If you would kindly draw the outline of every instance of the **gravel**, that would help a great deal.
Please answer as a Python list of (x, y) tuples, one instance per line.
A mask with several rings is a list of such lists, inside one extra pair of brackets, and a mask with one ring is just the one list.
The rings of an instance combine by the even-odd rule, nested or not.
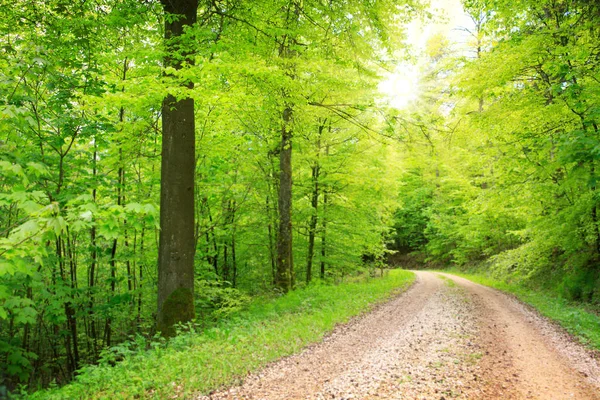
[(458, 277), (419, 271), (417, 281), (409, 290), (365, 315), (337, 328), (320, 343), (309, 347), (299, 354), (284, 358), (245, 378), (243, 384), (195, 398), (203, 399), (436, 399), (600, 399), (600, 369), (597, 360), (554, 325), (509, 296)]

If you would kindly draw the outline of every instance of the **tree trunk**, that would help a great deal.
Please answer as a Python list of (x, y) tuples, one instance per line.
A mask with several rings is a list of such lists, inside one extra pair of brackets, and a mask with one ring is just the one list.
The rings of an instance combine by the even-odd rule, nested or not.
[[(95, 300), (94, 296), (95, 290), (95, 278), (98, 254), (96, 239), (97, 234), (96, 227), (97, 222), (94, 219), (90, 234), (91, 256), (91, 261), (88, 272), (88, 295), (89, 299), (88, 306), (88, 311), (90, 332), (89, 333), (92, 339), (93, 357), (96, 358), (98, 354), (98, 338), (96, 328), (96, 321), (94, 308), (95, 306)], [(93, 203), (96, 204), (97, 196), (97, 157), (97, 143), (94, 137), (94, 148), (92, 164), (93, 166), (93, 174), (94, 184), (92, 194)]]
[(221, 270), (222, 276), (221, 274), (221, 279), (224, 281), (229, 282), (229, 265), (228, 252), (228, 248), (229, 248), (227, 243), (226, 240), (223, 244), (223, 265)]
[[(143, 266), (145, 262), (145, 258), (142, 258), (143, 261), (139, 263), (139, 275), (137, 312), (138, 330), (141, 325), (142, 304), (143, 284), (144, 279), (143, 272)], [(140, 242), (140, 253), (141, 257), (144, 257), (144, 244), (145, 226), (143, 223), (140, 235), (141, 235)]]
[(217, 276), (219, 275), (218, 262), (218, 247), (216, 241), (214, 230), (214, 224), (207, 197), (204, 197), (201, 202), (202, 208), (202, 212), (205, 208), (209, 219), (209, 227), (205, 230), (206, 248), (206, 259), (209, 264), (213, 266), (214, 271)]
[(288, 106), (283, 110), (282, 120), (281, 137), (280, 160), (280, 181), (278, 197), (279, 221), (279, 228), (277, 240), (277, 267), (275, 279), (275, 286), (285, 293), (293, 288), (293, 267), (292, 244), (292, 223), (291, 219), (292, 203), (292, 131), (290, 126), (293, 110)]
[(321, 253), (320, 274), (320, 278), (323, 279), (325, 278), (326, 265), (325, 261), (326, 255), (326, 246), (327, 222), (325, 214), (326, 209), (328, 200), (327, 192), (325, 190), (323, 197), (323, 217), (321, 237)]
[(319, 157), (321, 152), (321, 139), (326, 120), (319, 125), (317, 143), (316, 160), (311, 168), (312, 174), (313, 191), (311, 197), (312, 214), (309, 223), (308, 234), (309, 232), (306, 277), (306, 282), (309, 283), (312, 278), (312, 270), (314, 254), (314, 250), (317, 222), (318, 224), (318, 201), (320, 194), (320, 187), (319, 183), (320, 171)]
[[(325, 260), (326, 256), (327, 242), (327, 214), (326, 214), (328, 203), (328, 195), (327, 190), (323, 190), (323, 202), (322, 221), (321, 244), (321, 253), (320, 274), (320, 278), (323, 279), (325, 278), (326, 264)], [(329, 154), (329, 145), (326, 145), (325, 150), (325, 155), (328, 156)], [(331, 130), (331, 123), (328, 128)]]
[(271, 210), (269, 198), (269, 195), (267, 195), (266, 200), (266, 212), (268, 220), (267, 230), (268, 228), (269, 250), (270, 260), (271, 264), (272, 280), (274, 286), (276, 279), (276, 259), (274, 245), (272, 217), (271, 216)]
[[(114, 239), (111, 249), (110, 266), (110, 283), (111, 295), (113, 298), (116, 294), (116, 255), (118, 240)], [(112, 315), (110, 312), (106, 319), (105, 324), (105, 328), (104, 339), (106, 347), (111, 347), (112, 343)]]
[(320, 168), (318, 161), (312, 167), (313, 191), (311, 197), (312, 214), (310, 219), (309, 226), (308, 251), (307, 258), (306, 283), (309, 283), (312, 278), (312, 269), (314, 254), (314, 250), (316, 230), (318, 219), (317, 210), (318, 212), (318, 201), (320, 193), (319, 190), (319, 178)]
[[(116, 259), (118, 241), (116, 237), (113, 241), (111, 249), (110, 268), (110, 279), (111, 297), (116, 295), (117, 268)], [(117, 206), (123, 206), (123, 196), (124, 186), (123, 188), (124, 172), (122, 150), (120, 147), (119, 152), (118, 185), (117, 183)], [(105, 327), (105, 343), (106, 347), (110, 347), (112, 344), (112, 316), (110, 313), (106, 320)], [(120, 115), (120, 122), (123, 122), (124, 118), (124, 110), (121, 106)]]
[(235, 219), (236, 207), (236, 203), (235, 199), (230, 201), (231, 205), (231, 222), (232, 227), (231, 240), (231, 248), (232, 270), (232, 287), (236, 288), (237, 280), (237, 275), (238, 271), (237, 271), (236, 248), (236, 223)]
[[(158, 281), (157, 328), (165, 337), (174, 335), (174, 325), (179, 322), (186, 322), (194, 318), (194, 255), (195, 251), (194, 222), (195, 127), (194, 118), (194, 101), (190, 98), (177, 99), (170, 94), (163, 100), (162, 113), (162, 146), (160, 214), (160, 222), (161, 230), (159, 242)], [(193, 25), (196, 21), (198, 4), (197, 0), (161, 0), (166, 15), (177, 15), (177, 18), (165, 17), (165, 40), (167, 44), (167, 54), (164, 65), (178, 69), (182, 68), (182, 60), (168, 56), (181, 52), (190, 64), (192, 61), (188, 51), (181, 48), (181, 44), (178, 40), (183, 33), (185, 27)], [(189, 82), (188, 87), (192, 88), (193, 84)]]
[(66, 231), (67, 237), (67, 246), (66, 248), (69, 261), (70, 281), (70, 285), (72, 290), (72, 300), (68, 303), (70, 319), (69, 323), (73, 344), (74, 371), (78, 370), (80, 365), (79, 346), (77, 327), (77, 318), (74, 306), (74, 301), (77, 291), (77, 266), (74, 253), (75, 242), (73, 238), (72, 240), (68, 227)]

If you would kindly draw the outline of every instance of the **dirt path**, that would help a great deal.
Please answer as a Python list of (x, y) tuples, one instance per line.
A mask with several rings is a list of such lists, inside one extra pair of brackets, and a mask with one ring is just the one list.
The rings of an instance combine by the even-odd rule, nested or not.
[(551, 324), (509, 296), (451, 275), (417, 271), (418, 281), (405, 293), (364, 316), (336, 330), (321, 343), (310, 347), (300, 354), (285, 358), (246, 378), (242, 385), (198, 398), (205, 399), (451, 399), (600, 399), (600, 365), (584, 350)]

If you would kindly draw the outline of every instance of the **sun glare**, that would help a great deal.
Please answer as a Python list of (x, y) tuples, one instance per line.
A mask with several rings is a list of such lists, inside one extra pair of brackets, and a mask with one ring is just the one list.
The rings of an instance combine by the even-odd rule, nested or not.
[(396, 72), (388, 74), (386, 78), (379, 84), (379, 91), (386, 96), (389, 104), (392, 107), (400, 109), (404, 108), (409, 105), (410, 102), (416, 100), (418, 97), (418, 90), (419, 74), (417, 68), (412, 65), (402, 65), (397, 68)]
[(458, 43), (463, 40), (464, 32), (459, 28), (468, 26), (470, 21), (463, 10), (460, 0), (431, 0), (430, 10), (438, 18), (427, 21), (415, 20), (405, 26), (405, 32), (406, 36), (404, 41), (409, 48), (411, 53), (418, 55), (412, 64), (404, 62), (397, 66), (394, 72), (386, 74), (378, 87), (386, 102), (392, 107), (399, 109), (405, 108), (419, 98), (419, 83), (421, 76), (421, 71), (425, 69), (428, 62), (423, 55), (428, 41), (432, 36), (441, 33), (453, 43)]

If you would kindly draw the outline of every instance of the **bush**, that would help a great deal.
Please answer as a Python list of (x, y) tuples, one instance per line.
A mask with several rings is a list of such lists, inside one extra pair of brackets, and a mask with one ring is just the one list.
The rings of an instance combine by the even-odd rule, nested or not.
[(559, 290), (562, 296), (569, 300), (600, 303), (600, 275), (597, 270), (587, 267), (589, 268), (580, 268), (572, 272), (565, 275), (559, 286)]

